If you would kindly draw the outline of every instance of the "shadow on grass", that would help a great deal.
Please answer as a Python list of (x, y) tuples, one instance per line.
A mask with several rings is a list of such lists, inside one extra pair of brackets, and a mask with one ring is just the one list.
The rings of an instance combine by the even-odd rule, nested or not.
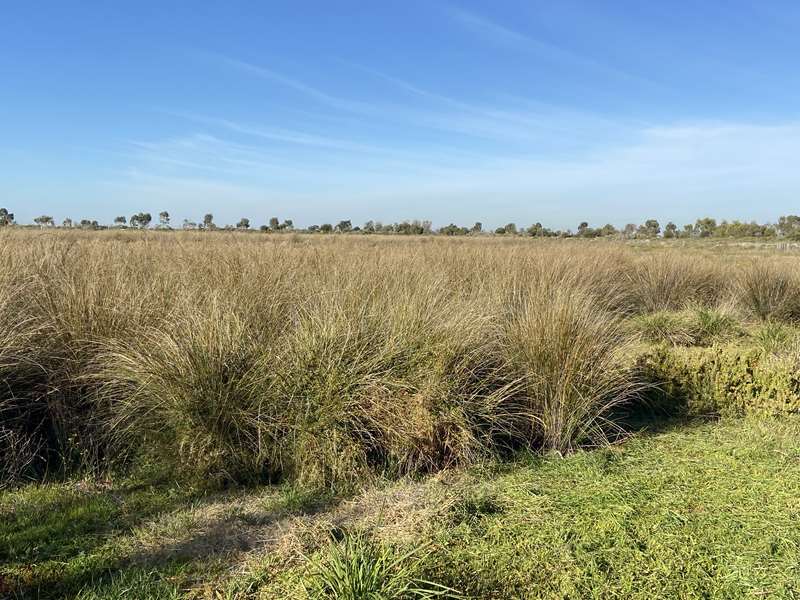
[(115, 568), (119, 557), (103, 548), (116, 536), (123, 535), (157, 515), (172, 510), (200, 496), (197, 492), (178, 493), (149, 485), (132, 485), (114, 489), (79, 482), (74, 484), (35, 485), (7, 493), (0, 511), (0, 597), (37, 598), (61, 597), (82, 579), (91, 577), (102, 571)]
[(626, 434), (635, 433), (639, 435), (655, 435), (681, 429), (696, 427), (718, 419), (718, 415), (712, 414), (704, 415), (690, 414), (688, 400), (684, 396), (666, 394), (655, 382), (652, 387), (635, 403), (619, 407), (608, 416), (611, 421), (620, 427)]
[[(240, 511), (223, 509), (231, 497), (224, 494), (180, 493), (163, 485), (158, 487), (144, 486), (89, 491), (63, 487), (33, 489), (23, 495), (24, 501), (0, 513), (0, 598), (36, 599), (59, 598), (74, 595), (85, 589), (101, 590), (127, 577), (126, 573), (152, 573), (151, 578), (186, 571), (216, 557), (248, 551), (258, 547), (268, 547), (278, 539), (285, 523), (294, 516), (312, 514), (329, 508), (335, 500), (316, 496), (300, 497), (290, 494), (274, 507), (264, 507)], [(172, 530), (151, 548), (135, 547), (130, 536), (134, 529), (156, 523), (159, 516), (179, 511), (183, 508), (194, 513), (191, 525)]]

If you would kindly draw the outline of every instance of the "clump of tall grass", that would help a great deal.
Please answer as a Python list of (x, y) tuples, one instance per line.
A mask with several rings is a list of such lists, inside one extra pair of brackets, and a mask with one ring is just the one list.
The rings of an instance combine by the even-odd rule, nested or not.
[(735, 295), (742, 308), (754, 317), (764, 321), (774, 320), (785, 321), (795, 321), (800, 320), (800, 278), (793, 270), (760, 260), (744, 266), (738, 271), (735, 284)]
[(692, 329), (692, 323), (688, 316), (681, 312), (660, 310), (655, 312), (636, 315), (632, 320), (633, 329), (642, 336), (644, 340), (653, 343), (666, 343), (672, 345), (691, 345), (694, 341)]
[(98, 359), (95, 377), (99, 386), (98, 396), (108, 412), (109, 429), (117, 454), (132, 451), (154, 458), (161, 463), (210, 481), (267, 479), (278, 470), (275, 444), (269, 432), (278, 428), (272, 419), (280, 417), (278, 407), (266, 406), (264, 400), (271, 382), (268, 362), (263, 358), (270, 348), (249, 329), (245, 321), (217, 300), (212, 299), (200, 306), (187, 303), (169, 326), (145, 328), (134, 337), (108, 341)]
[(6, 279), (0, 283), (0, 487), (40, 473), (43, 469), (45, 440), (49, 434), (46, 416), (46, 377), (38, 350), (38, 341), (42, 334), (41, 326), (34, 316), (25, 312), (25, 306), (21, 299), (25, 298), (28, 290), (25, 282)]
[(726, 285), (725, 269), (721, 266), (710, 267), (696, 258), (672, 253), (664, 253), (646, 256), (627, 265), (621, 264), (622, 271), (617, 275), (623, 280), (628, 309), (637, 312), (652, 312), (682, 309), (688, 302), (704, 305), (713, 305), (725, 293)]
[(780, 354), (796, 346), (798, 338), (798, 332), (786, 324), (780, 322), (768, 321), (760, 326), (754, 331), (752, 336), (756, 346), (760, 348), (768, 355)]
[(169, 312), (170, 298), (168, 279), (158, 272), (149, 273), (147, 267), (153, 265), (151, 260), (132, 260), (137, 255), (129, 249), (90, 238), (81, 242), (60, 243), (44, 237), (27, 250), (34, 255), (25, 259), (26, 300), (24, 311), (38, 331), (27, 348), (35, 357), (35, 380), (26, 381), (24, 417), (28, 428), (35, 428), (42, 438), (49, 471), (89, 470), (103, 469), (107, 460), (108, 413), (95, 399), (96, 381), (93, 374), (95, 360), (101, 346), (110, 339), (134, 338), (145, 324), (156, 325)]
[(581, 290), (557, 285), (540, 289), (517, 290), (511, 303), (504, 329), (504, 346), (510, 362), (525, 380), (523, 414), (528, 421), (526, 428), (530, 443), (560, 453), (567, 452), (583, 444), (603, 444), (619, 429), (607, 418), (613, 409), (634, 399), (642, 387), (635, 373), (625, 366), (624, 356), (631, 346), (622, 319), (598, 304), (591, 295)]
[(681, 311), (659, 311), (637, 315), (631, 319), (632, 329), (648, 342), (682, 346), (699, 345), (703, 346), (727, 339), (741, 333), (741, 328), (730, 306), (724, 305), (713, 307), (694, 304)]
[(709, 345), (716, 342), (726, 340), (744, 333), (737, 318), (737, 312), (730, 303), (722, 303), (714, 307), (695, 305), (689, 307), (693, 327), (694, 343), (698, 345)]
[(352, 484), (377, 472), (389, 474), (420, 473), (473, 462), (496, 452), (496, 440), (509, 437), (504, 401), (511, 393), (514, 383), (506, 380), (501, 361), (487, 334), (488, 320), (473, 310), (461, 310), (452, 303), (451, 294), (424, 283), (401, 289), (388, 277), (316, 293), (294, 309), (286, 322), (265, 322), (263, 313), (253, 320), (239, 314), (235, 303), (186, 304), (172, 325), (142, 330), (136, 337), (108, 342), (96, 376), (102, 384), (103, 404), (109, 407), (120, 448), (151, 448), (163, 462), (174, 458), (174, 467), (206, 479), (291, 478), (310, 485)]

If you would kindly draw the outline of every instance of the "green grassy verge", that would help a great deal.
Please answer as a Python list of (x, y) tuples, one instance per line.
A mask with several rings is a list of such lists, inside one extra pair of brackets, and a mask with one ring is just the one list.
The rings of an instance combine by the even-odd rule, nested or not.
[[(262, 488), (208, 495), (168, 485), (93, 485), (74, 483), (35, 485), (0, 494), (0, 597), (33, 598), (300, 598), (326, 590), (317, 579), (345, 556), (358, 566), (370, 556), (380, 556), (382, 579), (406, 577), (413, 586), (395, 582), (381, 589), (415, 590), (426, 580), (476, 598), (798, 598), (800, 590), (800, 417), (788, 416), (778, 420), (741, 419), (691, 424), (639, 435), (616, 447), (574, 454), (564, 459), (523, 457), (511, 463), (370, 488), (355, 497), (333, 499), (288, 488)], [(341, 550), (345, 540), (356, 535), (376, 546), (354, 557)], [(405, 557), (395, 565), (390, 557)]]

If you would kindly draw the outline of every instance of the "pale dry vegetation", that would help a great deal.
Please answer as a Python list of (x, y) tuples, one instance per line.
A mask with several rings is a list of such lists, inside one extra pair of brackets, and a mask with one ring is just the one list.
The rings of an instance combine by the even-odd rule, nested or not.
[[(527, 449), (566, 453), (580, 446), (602, 444), (621, 433), (612, 416), (650, 387), (630, 359), (642, 331), (628, 326), (631, 317), (646, 318), (661, 311), (694, 310), (692, 334), (728, 328), (728, 316), (790, 323), (800, 317), (800, 288), (794, 256), (715, 254), (701, 248), (643, 251), (612, 242), (475, 239), (400, 239), (347, 236), (263, 236), (219, 233), (41, 232), (7, 231), (0, 236), (0, 466), (4, 482), (68, 472), (121, 470), (144, 467), (214, 483), (292, 480), (314, 486), (345, 486), (374, 477), (429, 473)], [(642, 325), (659, 335), (661, 325), (651, 319)]]

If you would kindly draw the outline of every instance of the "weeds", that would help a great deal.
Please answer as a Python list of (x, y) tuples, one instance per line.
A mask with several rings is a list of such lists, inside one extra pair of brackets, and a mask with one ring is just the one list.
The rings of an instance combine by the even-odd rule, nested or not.
[(420, 558), (414, 551), (403, 554), (397, 554), (385, 545), (374, 542), (362, 531), (345, 535), (341, 541), (332, 541), (320, 559), (311, 561), (311, 572), (303, 584), (309, 598), (321, 600), (331, 598), (342, 600), (398, 600), (416, 598), (424, 599), (437, 598), (457, 598), (455, 591), (417, 578), (415, 574)]

